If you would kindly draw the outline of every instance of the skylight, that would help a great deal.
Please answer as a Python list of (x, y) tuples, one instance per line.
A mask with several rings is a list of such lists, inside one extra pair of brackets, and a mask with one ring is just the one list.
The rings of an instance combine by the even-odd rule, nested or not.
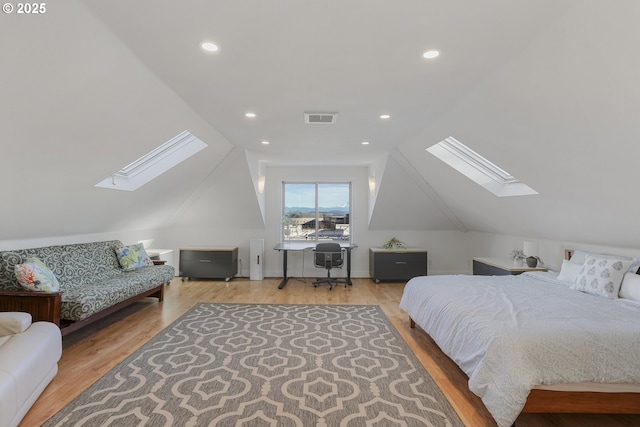
[(98, 187), (128, 191), (133, 191), (154, 179), (208, 146), (202, 141), (186, 130), (165, 143), (116, 172), (112, 175), (94, 186)]
[(444, 140), (426, 149), (429, 152), (437, 157), (444, 162), (497, 196), (500, 197), (529, 195), (538, 194), (536, 191), (520, 181), (510, 174), (471, 149), (461, 142), (450, 136)]

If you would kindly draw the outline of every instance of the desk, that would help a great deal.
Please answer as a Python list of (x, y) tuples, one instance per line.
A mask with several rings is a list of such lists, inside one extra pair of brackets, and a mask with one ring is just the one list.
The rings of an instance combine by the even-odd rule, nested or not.
[[(315, 248), (318, 242), (308, 241), (291, 241), (279, 243), (273, 249), (283, 252), (283, 278), (278, 287), (280, 289), (284, 288), (288, 280), (287, 271), (287, 255), (288, 251), (302, 251)], [(341, 247), (346, 250), (346, 269), (347, 273), (346, 280), (348, 285), (353, 285), (350, 278), (351, 270), (351, 250), (357, 248), (357, 245), (349, 242), (339, 242)]]

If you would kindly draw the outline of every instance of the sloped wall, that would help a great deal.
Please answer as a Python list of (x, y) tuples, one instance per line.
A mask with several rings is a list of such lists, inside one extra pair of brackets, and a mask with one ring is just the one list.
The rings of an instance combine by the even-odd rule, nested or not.
[[(637, 50), (636, 18), (640, 15), (640, 3), (628, 1), (616, 2), (615, 7), (601, 2), (577, 2), (567, 14), (556, 18), (540, 36), (480, 84), (461, 101), (400, 148), (403, 153), (470, 231), (520, 236), (535, 236), (542, 239), (618, 247), (637, 247), (640, 240), (640, 224), (637, 220), (640, 203), (635, 190), (640, 174), (637, 164), (638, 142), (637, 112), (640, 108), (640, 93), (634, 84), (640, 72), (640, 57), (632, 53)], [(450, 135), (457, 138), (539, 192), (536, 196), (496, 198), (423, 150)]]
[[(188, 194), (187, 190), (198, 184), (231, 148), (228, 142), (196, 114), (148, 69), (78, 1), (58, 2), (41, 16), (4, 15), (0, 27), (0, 37), (3, 41), (0, 117), (0, 137), (3, 161), (0, 170), (0, 180), (3, 184), (2, 205), (0, 212), (0, 241), (31, 239), (47, 243), (64, 240), (64, 236), (78, 236), (155, 229), (166, 221)], [(210, 145), (199, 154), (134, 192), (113, 191), (95, 188), (95, 184), (186, 129)]]

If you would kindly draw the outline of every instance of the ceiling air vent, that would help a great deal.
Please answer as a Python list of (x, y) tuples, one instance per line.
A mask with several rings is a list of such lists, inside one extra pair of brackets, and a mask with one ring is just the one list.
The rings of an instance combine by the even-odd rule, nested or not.
[(305, 123), (310, 124), (335, 124), (337, 119), (338, 113), (313, 113), (305, 112), (304, 115), (305, 119)]

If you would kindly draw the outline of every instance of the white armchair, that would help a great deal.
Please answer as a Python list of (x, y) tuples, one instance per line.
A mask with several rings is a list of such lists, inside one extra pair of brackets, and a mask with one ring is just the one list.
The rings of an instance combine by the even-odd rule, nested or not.
[(62, 339), (59, 327), (53, 323), (47, 322), (32, 322), (31, 314), (20, 312), (0, 312), (0, 427), (16, 427), (39, 396), (57, 373), (59, 360), (62, 352)]

